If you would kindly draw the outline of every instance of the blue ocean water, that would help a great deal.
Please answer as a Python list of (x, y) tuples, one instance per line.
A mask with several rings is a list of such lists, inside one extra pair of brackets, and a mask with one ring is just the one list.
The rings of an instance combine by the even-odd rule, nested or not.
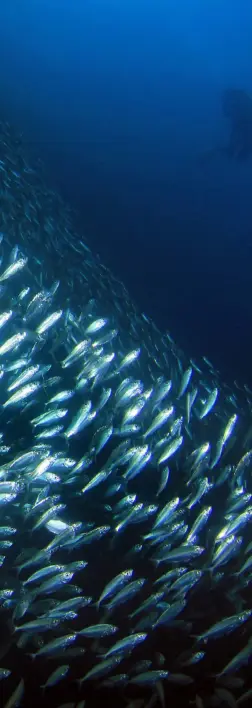
[[(243, 568), (251, 539), (251, 394), (232, 396), (234, 379), (251, 385), (251, 183), (252, 157), (241, 161), (222, 153), (205, 160), (207, 152), (228, 144), (231, 123), (223, 114), (223, 93), (228, 89), (251, 91), (251, 8), (246, 2), (158, 0), (2, 0), (0, 7), (0, 85), (1, 89), (0, 140), (1, 275), (0, 280), (1, 304), (16, 311), (11, 334), (30, 322), (28, 339), (41, 334), (40, 305), (48, 307), (47, 281), (57, 297), (57, 277), (61, 279), (59, 300), (52, 298), (60, 323), (64, 312), (64, 327), (53, 337), (35, 343), (33, 360), (52, 367), (49, 378), (45, 370), (39, 398), (18, 409), (6, 398), (13, 378), (1, 346), (3, 385), (0, 398), (1, 430), (0, 443), (1, 475), (18, 481), (17, 494), (4, 512), (4, 499), (0, 499), (2, 522), (18, 528), (11, 550), (0, 540), (0, 566), (6, 554), (0, 580), (0, 659), (13, 673), (0, 694), (4, 708), (18, 704), (10, 694), (22, 679), (25, 685), (24, 706), (60, 705), (79, 696), (89, 706), (104, 706), (110, 695), (87, 683), (79, 694), (76, 681), (100, 660), (108, 645), (76, 639), (86, 652), (84, 663), (81, 654), (71, 666), (69, 680), (46, 694), (39, 690), (50, 675), (50, 661), (31, 660), (44, 638), (17, 642), (13, 623), (23, 623), (22, 603), (27, 601), (28, 619), (33, 613), (25, 589), (30, 570), (16, 566), (50, 541), (52, 531), (32, 519), (36, 499), (67, 523), (77, 522), (85, 535), (73, 546), (73, 563), (84, 559), (89, 565), (64, 598), (80, 592), (93, 599), (88, 610), (73, 619), (76, 630), (106, 618), (97, 608), (98, 597), (110, 579), (132, 564), (136, 578), (147, 579), (139, 605), (155, 591), (157, 576), (174, 561), (166, 559), (159, 569), (159, 549), (145, 542), (155, 520), (171, 501), (181, 504), (182, 523), (171, 540), (172, 551), (190, 533), (202, 511), (212, 514), (211, 520), (200, 528), (200, 556), (188, 561), (188, 570), (202, 570), (202, 582), (190, 596), (180, 625), (155, 627), (159, 615), (150, 611), (147, 644), (133, 655), (132, 664), (150, 656), (154, 668), (165, 666), (170, 673), (178, 671), (181, 650), (205, 649), (204, 663), (191, 670), (195, 679), (184, 692), (170, 682), (160, 704), (185, 705), (211, 706), (217, 698), (215, 676), (244, 646), (251, 633), (251, 623), (216, 646), (193, 642), (219, 619), (250, 610), (250, 577)], [(123, 448), (116, 452), (115, 463), (96, 487), (97, 477), (114, 453), (128, 419), (116, 381), (128, 373), (128, 367), (107, 374), (102, 345), (98, 350), (99, 369), (93, 368), (97, 352), (87, 357), (81, 372), (63, 365), (77, 337), (86, 338), (91, 316), (93, 333), (103, 314), (108, 317), (98, 337), (108, 337), (106, 326), (120, 329), (115, 346), (110, 331), (107, 350), (117, 366), (130, 347), (142, 347), (136, 350), (133, 372), (139, 392), (137, 402), (144, 415)], [(37, 479), (36, 468), (15, 458), (40, 440), (37, 419), (46, 410), (55, 381), (67, 389), (66, 429), (52, 440), (45, 452), (68, 455), (71, 464), (83, 466), (82, 474)], [(125, 294), (73, 236), (67, 228), (66, 211), (60, 212), (57, 190), (74, 211), (77, 231), (125, 286), (141, 308), (187, 352), (186, 361), (166, 338), (155, 338), (152, 327), (136, 315)], [(127, 705), (142, 692), (126, 683), (133, 666), (125, 658), (126, 686), (116, 692), (110, 705)], [(214, 572), (216, 539), (223, 528), (231, 539), (234, 519), (234, 544)], [(135, 628), (130, 604), (115, 611), (121, 639)], [(173, 410), (165, 396), (161, 401), (161, 417), (167, 415), (168, 431), (162, 442), (165, 418), (156, 420), (156, 396), (170, 383), (159, 377), (171, 377)], [(43, 294), (32, 316), (33, 299), (26, 304), (23, 289), (31, 272)], [(3, 118), (21, 132), (25, 150), (38, 173), (28, 169), (14, 133), (1, 122)], [(250, 644), (237, 693), (250, 688)], [(141, 474), (141, 455), (135, 481), (129, 462), (136, 449), (144, 454), (144, 478)], [(229, 380), (232, 388), (225, 388), (209, 365), (199, 359), (204, 353), (221, 372), (221, 381)], [(135, 517), (127, 518), (128, 491), (140, 504)], [(105, 526), (105, 537), (95, 546), (85, 534)], [(29, 255), (29, 271), (13, 247), (18, 239)], [(79, 320), (70, 317), (79, 295), (83, 312)], [(71, 434), (68, 429), (81, 411), (83, 427)], [(10, 587), (13, 595), (2, 612), (1, 593)], [(190, 356), (203, 365), (203, 372), (186, 368)], [(70, 560), (67, 544), (55, 558), (62, 564)], [(8, 282), (11, 269), (20, 269), (16, 285)], [(108, 409), (100, 405), (107, 379)], [(106, 448), (98, 450), (105, 429)], [(170, 544), (168, 524), (163, 536)], [(135, 331), (145, 332), (140, 343)], [(119, 483), (118, 496), (110, 488)], [(49, 505), (60, 500), (60, 510)], [(147, 689), (145, 707), (152, 697)], [(125, 521), (125, 534), (117, 531)], [(175, 597), (168, 589), (168, 603)]]
[(177, 342), (192, 356), (207, 355), (221, 371), (223, 378), (251, 382), (251, 257), (252, 251), (251, 186), (252, 158), (242, 162), (219, 156), (204, 167), (199, 160), (204, 151), (228, 140), (229, 126), (221, 110), (221, 93), (228, 88), (251, 90), (251, 38), (252, 10), (251, 3), (226, 0), (190, 0), (71, 0), (2, 0), (0, 8), (0, 78), (2, 115), (22, 130), (25, 143), (34, 158), (42, 158), (51, 182), (76, 211), (76, 219), (83, 234), (87, 234), (92, 247), (126, 285), (143, 310), (163, 329), (168, 329)]

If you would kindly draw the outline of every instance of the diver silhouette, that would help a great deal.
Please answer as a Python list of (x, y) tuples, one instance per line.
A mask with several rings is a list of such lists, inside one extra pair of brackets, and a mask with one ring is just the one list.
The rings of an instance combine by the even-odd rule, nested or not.
[(224, 116), (228, 118), (230, 123), (230, 134), (228, 143), (224, 146), (217, 146), (204, 153), (201, 160), (202, 164), (206, 163), (213, 157), (219, 155), (225, 156), (236, 161), (240, 161), (248, 159), (252, 153), (252, 97), (246, 91), (239, 89), (226, 89), (222, 95), (222, 109)]

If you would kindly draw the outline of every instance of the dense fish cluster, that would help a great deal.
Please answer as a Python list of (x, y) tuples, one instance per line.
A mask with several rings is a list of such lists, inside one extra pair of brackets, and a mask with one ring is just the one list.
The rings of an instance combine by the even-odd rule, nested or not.
[(248, 387), (229, 389), (206, 358), (199, 362), (187, 361), (168, 334), (161, 335), (150, 320), (133, 305), (127, 292), (71, 228), (70, 215), (56, 194), (48, 191), (40, 175), (29, 167), (21, 145), (6, 123), (1, 125), (0, 347), (0, 585), (1, 659), (0, 678), (7, 708), (19, 705), (44, 705), (45, 697), (55, 706), (103, 705), (108, 700), (133, 708), (158, 704), (200, 707), (249, 705), (252, 697), (252, 683), (248, 669), (252, 656), (252, 605), (251, 601), (252, 551), (250, 524), (252, 517), (252, 431), (251, 418), (252, 394)]

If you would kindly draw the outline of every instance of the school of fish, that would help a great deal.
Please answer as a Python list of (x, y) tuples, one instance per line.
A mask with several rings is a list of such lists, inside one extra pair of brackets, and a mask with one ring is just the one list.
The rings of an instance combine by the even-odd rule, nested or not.
[(168, 334), (161, 334), (152, 321), (133, 304), (124, 286), (114, 277), (71, 226), (72, 215), (55, 191), (47, 189), (41, 168), (30, 168), (22, 143), (8, 123), (1, 123), (0, 307), (0, 623), (7, 635), (1, 644), (0, 682), (5, 684), (6, 708), (29, 704), (29, 680), (33, 682), (32, 704), (41, 705), (50, 692), (55, 706), (64, 704), (56, 699), (61, 688), (69, 698), (68, 707), (90, 705), (113, 694), (126, 706), (176, 705), (217, 706), (247, 706), (252, 698), (252, 682), (248, 668), (252, 658), (252, 543), (251, 536), (252, 506), (252, 392), (247, 385), (228, 387), (205, 356), (198, 362), (187, 359)]

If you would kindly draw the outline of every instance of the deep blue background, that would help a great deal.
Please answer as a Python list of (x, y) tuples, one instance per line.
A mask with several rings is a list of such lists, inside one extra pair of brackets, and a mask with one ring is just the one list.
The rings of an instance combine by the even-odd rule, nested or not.
[(219, 159), (202, 169), (199, 159), (202, 151), (227, 138), (228, 130), (221, 112), (221, 91), (230, 86), (252, 90), (252, 4), (243, 0), (112, 0), (0, 0), (0, 79), (2, 115), (11, 119), (21, 130), (32, 154), (42, 156), (47, 165), (51, 181), (79, 212), (78, 220), (84, 234), (88, 234), (92, 247), (126, 284), (143, 309), (163, 328), (168, 328), (177, 341), (192, 355), (206, 354), (222, 371), (224, 376), (252, 382), (251, 359), (252, 162), (238, 164)]

